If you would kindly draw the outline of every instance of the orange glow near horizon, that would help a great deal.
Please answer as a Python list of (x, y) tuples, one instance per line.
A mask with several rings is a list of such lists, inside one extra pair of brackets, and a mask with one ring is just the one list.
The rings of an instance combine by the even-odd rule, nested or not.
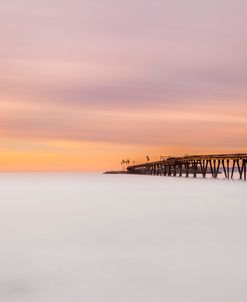
[(158, 160), (160, 155), (177, 156), (181, 156), (185, 154), (202, 154), (246, 152), (247, 147), (243, 146), (240, 148), (230, 148), (226, 146), (222, 148), (216, 146), (209, 148), (200, 146), (200, 142), (192, 147), (185, 145), (171, 146), (167, 145), (161, 146), (153, 146), (140, 144), (138, 145), (133, 144), (95, 143), (89, 142), (85, 143), (81, 142), (65, 141), (56, 140), (50, 141), (28, 139), (19, 140), (11, 138), (11, 139), (2, 140), (2, 148), (0, 148), (0, 171), (4, 172), (33, 171), (41, 172), (50, 171), (58, 172), (71, 171), (100, 172), (108, 170), (121, 170), (120, 160), (125, 159), (130, 159), (131, 164), (144, 162), (146, 159), (146, 154), (150, 156), (151, 160)]
[(103, 171), (112, 169), (119, 170), (121, 160), (129, 158), (131, 162), (139, 163), (145, 161), (146, 154), (150, 156), (151, 160), (158, 160), (161, 155), (179, 156), (186, 154), (224, 153), (231, 152), (246, 152), (247, 144), (242, 138), (247, 136), (247, 122), (246, 117), (247, 107), (242, 103), (237, 104), (230, 103), (226, 106), (217, 106), (213, 104), (181, 106), (170, 105), (169, 107), (159, 106), (159, 110), (152, 107), (143, 106), (142, 110), (124, 108), (120, 111), (115, 108), (97, 108), (88, 106), (83, 108), (76, 106), (62, 106), (51, 104), (43, 105), (38, 102), (0, 102), (0, 115), (2, 122), (0, 132), (1, 136), (0, 159), (0, 171)]

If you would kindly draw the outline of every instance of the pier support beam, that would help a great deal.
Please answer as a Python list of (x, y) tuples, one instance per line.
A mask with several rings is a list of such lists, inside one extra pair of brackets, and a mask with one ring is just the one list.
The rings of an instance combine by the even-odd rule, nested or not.
[(198, 164), (197, 161), (193, 163), (193, 175), (195, 179), (197, 176), (197, 168)]
[(228, 158), (227, 161), (227, 179), (230, 179), (230, 171), (229, 164), (230, 160)]
[(235, 165), (236, 161), (234, 158), (233, 163), (231, 175), (231, 179), (233, 179), (235, 169)]
[(179, 177), (182, 177), (183, 168), (183, 164), (180, 164), (179, 167)]
[(216, 159), (214, 159), (213, 162), (213, 178), (216, 178)]
[(214, 177), (214, 172), (212, 164), (212, 162), (213, 161), (209, 160), (210, 168), (213, 179)]
[(239, 179), (242, 179), (243, 169), (243, 163), (242, 161), (242, 165), (240, 168), (240, 163), (238, 158), (236, 162), (237, 162), (237, 165), (239, 173)]
[(173, 175), (175, 178), (177, 173), (175, 172), (177, 172), (176, 169), (176, 164), (174, 164), (173, 169), (174, 169), (173, 171)]
[(171, 176), (171, 165), (168, 165), (168, 176)]
[(189, 175), (189, 163), (187, 163), (185, 164), (186, 170), (186, 176), (188, 179)]
[(218, 159), (218, 162), (216, 170), (215, 178), (217, 178), (219, 173), (220, 163), (220, 159)]
[(244, 178), (245, 182), (247, 178), (247, 173), (246, 164), (246, 160), (243, 160), (244, 166)]
[(223, 158), (222, 160), (222, 164), (225, 176), (226, 180), (228, 178), (227, 175), (225, 164), (225, 162)]
[(168, 175), (167, 174), (167, 167), (168, 166), (164, 165), (164, 176)]

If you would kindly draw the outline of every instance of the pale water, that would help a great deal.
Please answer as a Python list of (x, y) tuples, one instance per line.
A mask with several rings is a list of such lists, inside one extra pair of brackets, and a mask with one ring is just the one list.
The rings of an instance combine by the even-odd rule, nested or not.
[(236, 181), (189, 179), (147, 176), (64, 174), (0, 174), (0, 301), (51, 302), (100, 302), (165, 302), (247, 302), (247, 183)]

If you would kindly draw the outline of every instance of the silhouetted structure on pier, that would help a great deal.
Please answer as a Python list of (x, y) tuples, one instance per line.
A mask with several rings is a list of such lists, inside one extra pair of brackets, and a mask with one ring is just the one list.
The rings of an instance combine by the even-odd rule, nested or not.
[(222, 171), (226, 179), (233, 178), (235, 170), (239, 174), (239, 178), (246, 180), (246, 176), (247, 154), (219, 154), (217, 155), (198, 155), (178, 157), (170, 157), (159, 161), (140, 164), (127, 167), (127, 172), (130, 174), (155, 175), (172, 176), (178, 176), (182, 177), (184, 174), (187, 178), (191, 173), (195, 178), (199, 173), (205, 178), (207, 174), (211, 174), (212, 178), (217, 178)]

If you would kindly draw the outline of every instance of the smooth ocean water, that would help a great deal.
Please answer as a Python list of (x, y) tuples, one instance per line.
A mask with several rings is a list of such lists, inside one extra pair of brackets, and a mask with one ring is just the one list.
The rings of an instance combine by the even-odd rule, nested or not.
[(236, 181), (189, 179), (147, 176), (78, 174), (0, 174), (0, 302), (65, 302), (69, 301), (78, 302), (165, 302), (247, 302), (247, 183)]

